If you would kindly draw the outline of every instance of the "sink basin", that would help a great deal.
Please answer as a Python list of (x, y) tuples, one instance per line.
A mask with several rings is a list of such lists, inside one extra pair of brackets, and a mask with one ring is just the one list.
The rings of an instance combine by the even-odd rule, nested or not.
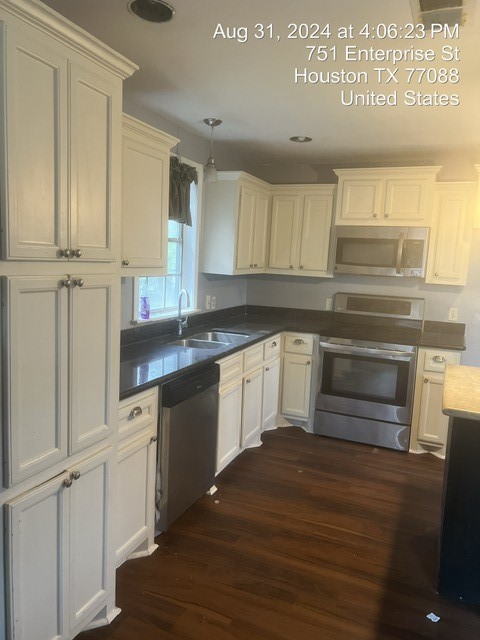
[(193, 338), (188, 338), (184, 339), (178, 340), (170, 344), (175, 346), (179, 346), (187, 348), (206, 349), (216, 349), (223, 346), (228, 346), (227, 343), (216, 340), (209, 340)]
[(249, 334), (217, 330), (211, 330), (213, 331), (203, 332), (195, 335), (191, 338), (198, 340), (202, 340), (212, 342), (219, 342), (229, 344), (241, 342), (245, 339), (249, 337)]

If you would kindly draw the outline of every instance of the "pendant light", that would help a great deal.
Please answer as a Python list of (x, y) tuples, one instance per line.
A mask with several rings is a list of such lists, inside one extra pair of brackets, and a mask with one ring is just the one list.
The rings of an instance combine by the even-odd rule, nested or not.
[(207, 162), (205, 166), (204, 176), (204, 180), (206, 183), (217, 182), (218, 179), (217, 174), (217, 169), (214, 158), (213, 153), (213, 136), (214, 128), (222, 123), (222, 120), (214, 118), (205, 118), (204, 122), (206, 125), (211, 127), (210, 148), (210, 154), (208, 158)]

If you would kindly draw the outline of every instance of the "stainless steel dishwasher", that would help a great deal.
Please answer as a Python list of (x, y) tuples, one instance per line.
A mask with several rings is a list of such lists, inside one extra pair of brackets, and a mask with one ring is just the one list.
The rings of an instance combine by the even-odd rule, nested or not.
[(218, 397), (219, 366), (214, 363), (180, 376), (162, 386), (161, 393), (160, 445), (158, 459), (157, 486), (157, 518), (156, 527), (157, 533), (165, 530), (198, 499), (214, 485), (216, 464)]

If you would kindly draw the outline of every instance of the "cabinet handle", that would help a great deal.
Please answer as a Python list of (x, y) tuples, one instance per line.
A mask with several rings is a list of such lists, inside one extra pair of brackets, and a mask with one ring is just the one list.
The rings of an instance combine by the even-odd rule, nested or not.
[(277, 346), (277, 342), (275, 341), (273, 341), (272, 346), (273, 347)]
[(73, 251), (73, 255), (77, 258), (81, 258), (83, 254), (83, 251), (81, 249), (77, 249)]
[(247, 379), (246, 382), (247, 384), (251, 383), (251, 379)]
[(437, 355), (432, 358), (434, 362), (439, 363), (444, 363), (446, 360), (446, 358), (442, 356)]
[(270, 371), (270, 367), (266, 367), (266, 370), (267, 372)]
[(77, 279), (76, 280), (76, 285), (81, 288), (82, 287), (83, 287), (85, 283), (83, 279), (81, 278)]
[(292, 342), (296, 345), (306, 344), (304, 343), (306, 342), (302, 339), (297, 338)]
[(59, 251), (59, 257), (64, 257), (68, 259), (69, 258), (73, 257), (73, 251), (70, 249), (64, 249)]
[(63, 486), (67, 488), (69, 488), (72, 486), (73, 482), (72, 478), (70, 476), (63, 481)]
[(74, 480), (78, 480), (81, 476), (81, 472), (77, 470), (71, 473), (71, 478)]
[(429, 382), (429, 379), (428, 378), (424, 378), (423, 383), (424, 381), (424, 385), (425, 384)]
[(151, 437), (150, 443), (152, 443), (152, 444), (157, 442), (158, 438), (156, 435)]
[(306, 364), (306, 365), (310, 365), (311, 363), (311, 361), (307, 361)]
[(67, 275), (66, 279), (62, 281), (61, 281), (60, 285), (68, 289), (74, 288), (76, 286), (76, 282), (75, 279), (71, 278), (71, 276)]
[(139, 416), (142, 415), (143, 411), (141, 407), (139, 406), (135, 406), (131, 411), (129, 415), (129, 419), (134, 419)]
[(389, 218), (389, 214), (387, 213), (385, 214), (384, 215), (385, 218)]
[(376, 218), (378, 217), (377, 214), (372, 214), (374, 215), (371, 217)]
[(129, 265), (129, 261), (128, 259), (124, 259), (123, 261), (122, 259), (122, 266), (127, 266)]

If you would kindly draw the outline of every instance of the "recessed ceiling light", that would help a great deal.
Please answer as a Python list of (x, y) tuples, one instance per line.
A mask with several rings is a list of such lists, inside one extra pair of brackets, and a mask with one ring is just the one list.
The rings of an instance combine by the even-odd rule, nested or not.
[(290, 141), (298, 143), (304, 143), (311, 142), (312, 140), (312, 138), (305, 136), (292, 136), (294, 137), (290, 137)]
[(142, 19), (153, 22), (166, 22), (172, 19), (175, 13), (174, 9), (172, 7), (162, 0), (133, 0), (127, 5), (130, 12)]

